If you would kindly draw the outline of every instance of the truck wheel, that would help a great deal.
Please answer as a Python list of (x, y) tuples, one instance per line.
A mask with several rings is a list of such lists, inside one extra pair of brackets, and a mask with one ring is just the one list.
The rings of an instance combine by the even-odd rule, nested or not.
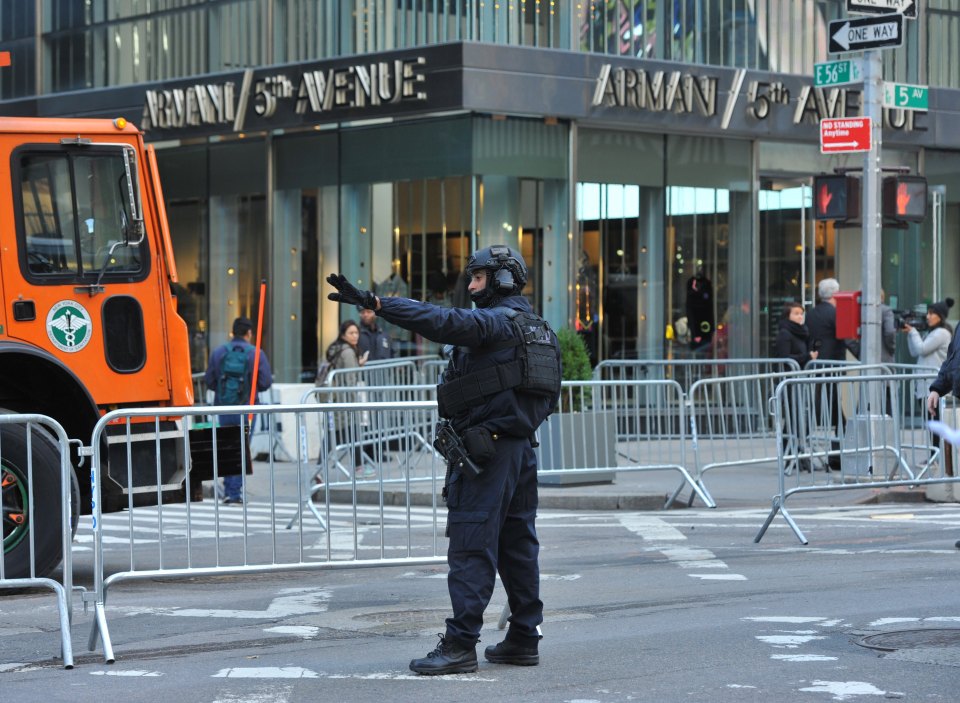
[[(0, 428), (0, 487), (2, 494), (3, 554), (6, 578), (30, 578), (30, 534), (31, 522), (29, 514), (27, 444), (25, 431), (22, 427), (3, 424)], [(34, 495), (33, 499), (34, 519), (35, 577), (43, 577), (55, 569), (62, 559), (61, 521), (60, 454), (56, 444), (42, 431), (34, 429), (32, 437)], [(79, 512), (79, 500), (76, 479), (72, 479), (73, 511), (71, 528), (75, 533)]]

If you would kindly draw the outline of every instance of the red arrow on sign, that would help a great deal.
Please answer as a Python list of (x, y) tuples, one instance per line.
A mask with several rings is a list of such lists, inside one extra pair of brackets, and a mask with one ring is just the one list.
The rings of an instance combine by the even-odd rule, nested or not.
[(872, 131), (872, 125), (870, 117), (847, 117), (843, 118), (832, 118), (822, 119), (820, 123), (820, 143), (821, 153), (827, 154), (832, 153), (858, 152), (869, 151), (871, 147)]

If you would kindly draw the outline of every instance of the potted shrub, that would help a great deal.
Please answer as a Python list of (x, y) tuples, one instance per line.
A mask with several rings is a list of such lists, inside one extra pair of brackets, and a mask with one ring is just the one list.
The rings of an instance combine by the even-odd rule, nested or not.
[[(611, 483), (616, 474), (606, 467), (616, 466), (616, 419), (613, 412), (594, 406), (593, 389), (575, 386), (562, 388), (559, 409), (540, 427), (540, 471), (568, 471), (569, 473), (544, 474), (539, 477), (539, 483), (547, 485), (567, 485), (591, 483)], [(569, 328), (562, 328), (558, 332), (564, 381), (588, 381), (592, 379), (592, 371), (586, 346), (581, 336)], [(569, 471), (573, 469), (588, 469), (598, 467), (598, 471)]]

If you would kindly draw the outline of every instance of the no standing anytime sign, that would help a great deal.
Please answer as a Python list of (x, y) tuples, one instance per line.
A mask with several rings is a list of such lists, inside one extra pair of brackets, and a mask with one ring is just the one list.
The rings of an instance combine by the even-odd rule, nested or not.
[(822, 119), (820, 123), (820, 143), (821, 153), (827, 154), (836, 153), (870, 151), (872, 126), (870, 117), (846, 117), (844, 118), (832, 118)]

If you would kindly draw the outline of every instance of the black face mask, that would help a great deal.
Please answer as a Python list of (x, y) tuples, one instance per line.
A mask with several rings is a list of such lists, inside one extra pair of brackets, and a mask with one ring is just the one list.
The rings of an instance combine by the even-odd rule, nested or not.
[(495, 303), (500, 300), (500, 296), (497, 295), (487, 286), (483, 290), (470, 293), (470, 300), (479, 308), (486, 308), (495, 306)]

